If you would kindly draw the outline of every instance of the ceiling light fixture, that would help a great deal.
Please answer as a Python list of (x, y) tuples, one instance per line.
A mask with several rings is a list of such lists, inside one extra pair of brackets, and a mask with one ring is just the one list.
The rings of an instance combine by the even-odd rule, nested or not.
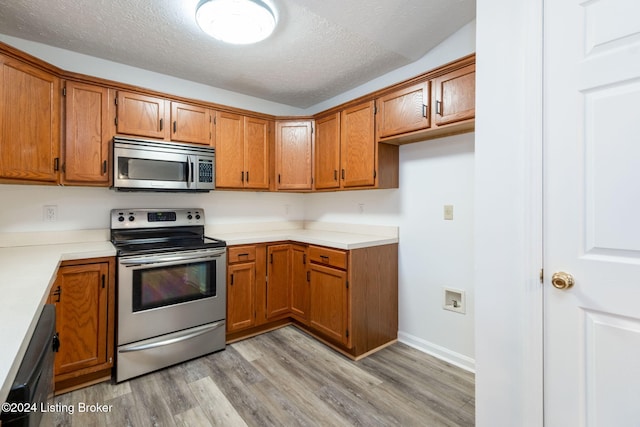
[(196, 21), (203, 31), (216, 39), (233, 44), (249, 44), (258, 42), (268, 37), (274, 30), (276, 23), (274, 9), (262, 0), (201, 0), (196, 9)]

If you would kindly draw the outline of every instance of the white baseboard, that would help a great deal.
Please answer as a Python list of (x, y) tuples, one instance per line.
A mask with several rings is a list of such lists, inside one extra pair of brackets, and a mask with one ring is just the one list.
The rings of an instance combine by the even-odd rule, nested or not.
[(467, 371), (475, 373), (475, 360), (469, 357), (452, 351), (448, 349), (425, 340), (403, 332), (398, 332), (398, 340), (403, 343), (423, 352), (433, 356)]

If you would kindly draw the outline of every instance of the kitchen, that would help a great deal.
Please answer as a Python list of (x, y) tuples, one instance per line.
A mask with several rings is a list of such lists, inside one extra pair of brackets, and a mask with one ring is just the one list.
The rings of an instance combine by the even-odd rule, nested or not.
[[(189, 206), (197, 206), (206, 212), (208, 225), (279, 223), (310, 221), (398, 226), (399, 211), (395, 208), (401, 200), (400, 190), (359, 191), (356, 203), (347, 193), (304, 194), (216, 191), (206, 194), (175, 194), (169, 199), (151, 194), (122, 193), (103, 188), (2, 185), (3, 196), (16, 202), (9, 207), (3, 208), (2, 218), (12, 218), (18, 210), (22, 219), (8, 221), (3, 229), (4, 236), (20, 232), (23, 239), (32, 236), (39, 239), (49, 232), (53, 238), (73, 239), (73, 234), (67, 230), (92, 230), (97, 234), (108, 228), (103, 215), (112, 208), (139, 206), (142, 199), (145, 207), (167, 208)], [(106, 67), (103, 61), (68, 52), (64, 52), (7, 36), (2, 41), (63, 68), (120, 81), (121, 76), (142, 76), (127, 82), (172, 94), (200, 98), (211, 89), (197, 84), (164, 76), (156, 80), (154, 74), (113, 63)], [(448, 288), (457, 283), (470, 283), (470, 239), (462, 236), (471, 234), (471, 181), (472, 136), (468, 134), (452, 138), (451, 144), (436, 143), (432, 145), (446, 153), (449, 145), (458, 147), (451, 165), (443, 164), (441, 171), (433, 170), (434, 174), (446, 173), (453, 166), (463, 174), (465, 181), (451, 183), (460, 196), (441, 186), (434, 190), (447, 197), (431, 207), (440, 216), (443, 204), (455, 204), (455, 221), (446, 224), (450, 230), (460, 223), (457, 239), (464, 239), (465, 252), (455, 247), (446, 249), (457, 255), (467, 252), (466, 271), (456, 267), (455, 271), (467, 276), (456, 280), (447, 279)], [(388, 76), (382, 85), (389, 85), (473, 52), (473, 45), (467, 41), (473, 37), (473, 24), (469, 24), (450, 44), (465, 44), (462, 48), (427, 59), (421, 64), (415, 64), (399, 76)], [(464, 336), (449, 337), (442, 333), (444, 339), (457, 341), (463, 350), (449, 351), (455, 357), (462, 354), (460, 358), (469, 368), (472, 358), (473, 327), (472, 292), (471, 288), (467, 292), (467, 311), (465, 315), (447, 312), (442, 316), (463, 324)], [(439, 322), (421, 320), (425, 311), (421, 304), (406, 312), (421, 327)], [(214, 101), (247, 108), (245, 97), (236, 94), (229, 99), (215, 94)], [(433, 299), (434, 307), (442, 312), (442, 283), (437, 283), (428, 299)], [(57, 206), (57, 219), (54, 223), (42, 221), (42, 206)], [(418, 337), (425, 332), (407, 330), (407, 339), (413, 338), (415, 345), (423, 345), (431, 341)], [(416, 165), (416, 179), (432, 183), (433, 178), (424, 175), (420, 166)], [(410, 159), (425, 155), (418, 150), (408, 154)], [(435, 349), (456, 347), (441, 342)], [(60, 63), (59, 59), (71, 54), (69, 63)], [(428, 281), (423, 272), (413, 274), (421, 277), (420, 282)], [(251, 108), (265, 102), (251, 99)], [(110, 67), (114, 67), (110, 75), (99, 75)], [(422, 218), (418, 215), (410, 220), (421, 224)], [(434, 219), (435, 227), (444, 221)], [(365, 87), (363, 93), (373, 90)], [(439, 156), (437, 152), (426, 157)], [(443, 248), (433, 250), (442, 253)], [(336, 98), (334, 104), (342, 102)], [(433, 328), (439, 334), (441, 329)], [(422, 251), (425, 243), (420, 243)]]
[[(292, 194), (217, 192), (198, 205), (214, 215), (215, 221), (223, 223), (278, 221), (289, 218), (335, 222), (394, 225), (400, 228), (400, 333), (407, 331), (407, 338), (432, 351), (444, 351), (444, 356), (475, 364), (477, 375), (478, 425), (541, 424), (542, 412), (540, 357), (536, 356), (539, 343), (531, 338), (538, 333), (538, 303), (527, 300), (530, 290), (513, 286), (513, 280), (525, 283), (540, 264), (533, 261), (523, 237), (533, 232), (523, 213), (521, 194), (529, 192), (531, 183), (521, 172), (531, 170), (520, 150), (527, 146), (535, 156), (535, 145), (525, 135), (536, 134), (538, 127), (523, 118), (536, 111), (534, 102), (541, 66), (537, 60), (542, 38), (540, 2), (491, 1), (477, 1), (478, 29), (468, 27), (429, 53), (405, 74), (392, 73), (388, 80), (371, 83), (372, 89), (393, 83), (477, 50), (483, 60), (478, 77), (478, 111), (482, 113), (477, 132), (451, 138), (464, 158), (461, 165), (448, 157), (433, 174), (420, 164), (427, 161), (436, 168), (449, 146), (443, 140), (407, 145), (400, 152), (400, 190), (386, 190), (296, 195)], [(3, 239), (15, 231), (36, 239), (44, 231), (70, 236), (68, 229), (106, 229), (104, 212), (113, 207), (134, 205), (135, 196), (113, 193), (105, 189), (38, 187), (2, 185), (3, 200), (16, 201), (1, 209)], [(88, 74), (108, 73), (102, 77), (117, 80), (125, 69), (134, 84), (149, 88), (151, 79), (158, 79), (156, 90), (197, 98), (213, 89), (133, 69), (49, 48), (9, 36), (1, 36), (2, 41), (53, 63), (67, 57), (68, 62), (59, 65)], [(439, 273), (448, 279), (452, 273), (460, 272), (460, 264), (469, 268), (456, 282), (475, 283), (474, 287), (483, 289), (482, 299), (467, 300), (468, 309), (475, 309), (475, 328), (468, 313), (463, 326), (439, 327), (447, 322), (440, 318), (428, 318), (441, 315), (441, 281), (425, 288), (416, 283)], [(462, 248), (453, 248), (452, 260), (464, 253), (466, 258), (454, 265), (443, 265), (441, 245), (413, 231), (424, 230), (425, 213), (432, 212), (442, 230), (451, 224), (442, 222), (442, 205), (453, 203), (456, 226), (461, 204), (475, 211), (474, 217), (458, 235)], [(464, 200), (416, 200), (426, 182), (438, 182), (434, 192), (465, 193)], [(474, 194), (448, 187), (452, 183), (442, 179), (450, 170), (470, 174), (469, 182), (475, 182)], [(219, 102), (246, 108), (265, 105), (263, 99), (252, 102), (242, 95), (231, 96), (221, 91), (212, 96)], [(60, 222), (42, 226), (42, 205), (58, 205)], [(318, 111), (368, 92), (366, 88), (317, 106)], [(423, 270), (421, 251), (430, 251), (438, 261)], [(411, 205), (426, 209), (411, 215), (398, 214), (399, 207)], [(423, 299), (428, 294), (435, 303), (433, 311), (425, 310)], [(270, 105), (273, 114), (291, 114), (290, 110)], [(411, 177), (423, 181), (410, 189)], [(179, 196), (172, 200), (171, 205), (186, 201)], [(149, 202), (149, 206), (163, 207), (164, 203)], [(260, 202), (260, 213), (255, 212), (256, 201)], [(535, 209), (537, 204), (530, 202), (524, 205)], [(119, 70), (108, 75), (111, 66)], [(514, 377), (521, 386), (514, 389)], [(463, 330), (461, 335), (446, 332)], [(498, 268), (504, 274), (495, 276)]]

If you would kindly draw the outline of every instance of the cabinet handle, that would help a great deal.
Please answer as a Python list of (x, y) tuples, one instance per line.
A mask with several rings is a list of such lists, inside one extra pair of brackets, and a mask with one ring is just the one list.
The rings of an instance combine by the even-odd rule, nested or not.
[(59, 158), (56, 157), (54, 160), (54, 171), (59, 171)]
[(104, 160), (103, 163), (102, 173), (105, 174), (107, 173), (107, 160)]
[(310, 271), (307, 271), (307, 281), (310, 282)]
[(244, 181), (245, 172), (243, 170), (241, 173), (241, 182), (245, 182)]
[(102, 275), (101, 276), (101, 285), (104, 290), (105, 287), (105, 280), (106, 278), (104, 274)]
[(161, 132), (163, 129), (163, 119), (161, 118), (159, 122), (159, 127)]
[(322, 260), (322, 262), (328, 263), (329, 261), (329, 256), (324, 255), (320, 255), (320, 257)]
[(271, 253), (270, 256), (270, 263), (273, 264), (273, 253)]
[(306, 254), (303, 254), (303, 264), (306, 264)]
[(278, 182), (280, 185), (281, 181), (281, 176), (282, 175), (278, 174)]
[(246, 181), (248, 184), (249, 180), (249, 171), (246, 171)]
[(242, 253), (237, 255), (239, 256), (237, 257), (249, 256), (249, 254), (247, 253)]
[(424, 118), (427, 118), (428, 110), (428, 106), (425, 104), (423, 104), (422, 109), (423, 107), (423, 112), (422, 114)]
[(55, 333), (52, 339), (52, 349), (55, 353), (59, 352), (60, 345), (59, 334), (60, 333), (56, 332)]
[(337, 171), (338, 170), (334, 170), (334, 181), (337, 181), (338, 180)]
[(345, 169), (342, 169), (342, 174), (341, 172), (342, 180), (346, 179), (345, 178)]
[(58, 303), (61, 301), (61, 297), (62, 291), (60, 286), (57, 286), (56, 290), (53, 293), (54, 296), (57, 296), (57, 300), (54, 302)]
[(233, 286), (234, 282), (234, 274), (231, 274), (230, 281), (230, 285)]
[(442, 102), (438, 100), (436, 102), (436, 114), (440, 115), (441, 116), (443, 115), (442, 110)]
[(173, 132), (176, 133), (177, 131), (177, 121), (174, 121), (173, 124)]

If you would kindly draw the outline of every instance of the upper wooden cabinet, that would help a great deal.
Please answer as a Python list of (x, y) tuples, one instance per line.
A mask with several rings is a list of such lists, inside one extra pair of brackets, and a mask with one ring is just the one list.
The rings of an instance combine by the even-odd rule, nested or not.
[(450, 72), (433, 80), (433, 90), (434, 121), (436, 126), (441, 127), (447, 125), (471, 120), (475, 118), (475, 64)]
[(377, 141), (393, 144), (404, 144), (473, 131), (475, 126), (475, 57), (471, 55), (425, 74), (418, 83), (383, 94), (377, 100), (378, 113), (376, 117)]
[(175, 141), (193, 143), (208, 145), (213, 145), (213, 111), (207, 108), (194, 105), (171, 101), (171, 140)]
[(56, 183), (58, 179), (61, 117), (60, 112), (60, 82), (59, 78), (38, 68), (4, 55), (0, 56), (0, 178), (19, 180)]
[(313, 144), (312, 127), (313, 125), (311, 120), (304, 121), (280, 121), (276, 122), (276, 145), (275, 149), (276, 155), (276, 188), (279, 190), (312, 190), (312, 150)]
[(340, 112), (316, 119), (314, 158), (315, 169), (315, 189), (336, 189), (340, 187)]
[(132, 92), (118, 91), (116, 105), (117, 103), (116, 129), (117, 133), (121, 134), (208, 145), (214, 145), (213, 120), (213, 110), (202, 106), (174, 101), (168, 99)]
[(376, 118), (378, 137), (383, 138), (414, 131), (426, 129), (430, 127), (430, 82), (427, 81), (410, 86), (381, 97), (377, 101), (377, 106), (378, 110)]
[(116, 129), (113, 122), (114, 104), (110, 101), (114, 95), (114, 91), (105, 87), (75, 82), (67, 81), (65, 85), (64, 95), (65, 113), (65, 125), (61, 182), (65, 184), (73, 184), (107, 186), (110, 184), (109, 163), (109, 144)]
[(123, 134), (163, 139), (168, 140), (170, 135), (169, 130), (169, 101), (165, 99), (132, 92), (118, 91), (117, 96), (117, 106), (116, 129), (118, 134)]
[(374, 101), (372, 100), (343, 110), (341, 114), (341, 172), (342, 188), (374, 186), (376, 175), (375, 161), (376, 157), (376, 147), (374, 121)]
[(269, 160), (270, 122), (266, 120), (224, 112), (218, 112), (216, 120), (216, 187), (234, 189), (269, 189), (270, 164)]

